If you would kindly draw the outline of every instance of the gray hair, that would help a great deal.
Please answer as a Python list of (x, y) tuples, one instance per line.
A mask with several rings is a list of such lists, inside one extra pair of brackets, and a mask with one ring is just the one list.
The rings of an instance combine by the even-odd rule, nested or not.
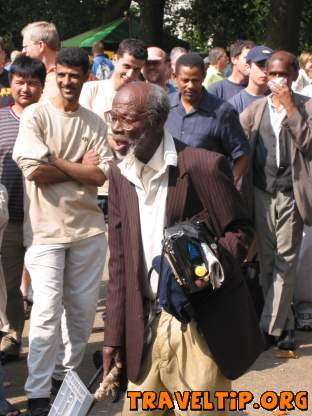
[(218, 61), (225, 52), (225, 49), (220, 47), (215, 47), (210, 50), (208, 56), (210, 65), (216, 65)]
[(187, 53), (187, 50), (183, 47), (177, 46), (172, 49), (170, 53), (170, 59), (171, 61), (175, 61), (177, 56), (178, 57), (181, 56), (183, 54)]
[(147, 99), (147, 110), (148, 116), (147, 114), (148, 120), (150, 125), (154, 125), (159, 121), (164, 122), (167, 118), (170, 108), (169, 100), (168, 100), (166, 92), (159, 86), (155, 84), (149, 83), (149, 91)]
[(30, 23), (22, 29), (21, 33), (24, 38), (26, 33), (29, 34), (30, 39), (35, 42), (39, 42), (41, 41), (45, 43), (51, 49), (56, 51), (59, 47), (59, 36), (55, 25), (51, 22), (41, 21)]

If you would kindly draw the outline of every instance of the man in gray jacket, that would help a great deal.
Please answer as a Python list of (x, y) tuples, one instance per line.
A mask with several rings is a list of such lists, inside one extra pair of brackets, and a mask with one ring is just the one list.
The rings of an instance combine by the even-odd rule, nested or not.
[(308, 161), (312, 155), (312, 144), (311, 125), (312, 103), (305, 97), (292, 93), (290, 89), (291, 83), (297, 78), (298, 66), (296, 57), (285, 51), (279, 51), (272, 54), (267, 63), (267, 71), (271, 94), (252, 103), (241, 115), (241, 122), (246, 134), (250, 138), (251, 153), (248, 179), (243, 186), (243, 191), (249, 202), (253, 203), (261, 272), (260, 281), (265, 299), (265, 303), (261, 318), (260, 325), (267, 336), (269, 342), (276, 342), (279, 349), (295, 350), (294, 331), (294, 318), (291, 306), (294, 291), (297, 259), (302, 237), (303, 223), (311, 224), (312, 216), (312, 183), (309, 173)]

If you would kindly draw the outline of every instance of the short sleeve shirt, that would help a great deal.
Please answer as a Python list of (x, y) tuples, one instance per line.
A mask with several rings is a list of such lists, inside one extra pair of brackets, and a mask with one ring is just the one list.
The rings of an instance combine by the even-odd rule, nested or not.
[(203, 88), (202, 98), (196, 108), (192, 108), (190, 112), (186, 113), (180, 100), (179, 93), (171, 94), (168, 96), (171, 108), (165, 126), (166, 130), (176, 139), (190, 146), (202, 148), (222, 154), (232, 160), (235, 160), (244, 155), (249, 153), (249, 144), (246, 138), (239, 121), (238, 114), (230, 104), (210, 94)]
[(234, 96), (228, 101), (235, 109), (238, 113), (240, 113), (244, 111), (250, 104), (260, 98), (264, 97), (264, 95), (261, 95), (257, 96), (249, 94), (246, 90), (247, 89), (244, 89)]
[(226, 101), (238, 93), (248, 85), (242, 84), (238, 84), (231, 81), (227, 79), (224, 79), (213, 84), (208, 87), (208, 92)]

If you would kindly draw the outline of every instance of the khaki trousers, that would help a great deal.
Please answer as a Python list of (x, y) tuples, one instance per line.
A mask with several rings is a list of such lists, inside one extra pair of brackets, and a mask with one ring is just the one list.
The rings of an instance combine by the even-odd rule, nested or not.
[[(212, 397), (214, 391), (218, 390), (229, 391), (231, 388), (231, 381), (224, 377), (212, 357), (205, 340), (202, 335), (198, 332), (196, 323), (192, 321), (187, 327), (185, 331), (181, 331), (181, 323), (171, 315), (163, 311), (153, 327), (153, 339), (145, 358), (143, 362), (142, 370), (139, 379), (136, 383), (129, 382), (128, 387), (128, 391), (153, 391), (157, 393), (161, 391), (166, 391), (172, 394), (178, 391), (209, 391)], [(180, 411), (177, 407), (173, 412), (156, 410), (152, 410), (153, 415), (198, 415), (209, 414), (210, 416), (221, 415), (227, 415), (227, 412), (208, 411)], [(126, 396), (122, 414), (123, 416), (128, 415), (136, 416), (150, 413), (145, 410), (140, 409), (140, 402), (138, 411), (129, 410), (129, 400)]]
[[(2, 247), (2, 262), (5, 279), (7, 290), (7, 305), (6, 312), (9, 323), (9, 332), (8, 337), (14, 338), (17, 342), (21, 342), (22, 334), (24, 326), (24, 310), (23, 297), (20, 289), (21, 281), (24, 259), (25, 249), (23, 245), (23, 224), (11, 223), (9, 222), (4, 232)], [(2, 345), (7, 344), (5, 336), (2, 341)]]
[(264, 292), (265, 303), (260, 322), (261, 329), (274, 336), (280, 336), (284, 329), (294, 329), (294, 318), (291, 306), (294, 292), (296, 277), (296, 269), (299, 251), (302, 238), (303, 223), (298, 211), (292, 192), (278, 192), (274, 196), (255, 187), (254, 198), (255, 196), (255, 219), (258, 242), (260, 266), (260, 283)]

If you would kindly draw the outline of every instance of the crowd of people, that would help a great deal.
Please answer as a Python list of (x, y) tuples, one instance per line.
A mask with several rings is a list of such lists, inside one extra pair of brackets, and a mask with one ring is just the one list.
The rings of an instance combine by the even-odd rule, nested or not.
[[(21, 413), (5, 399), (3, 387), (3, 365), (20, 357), (23, 329), (31, 307), (29, 336), (28, 373), (25, 388), (30, 416), (48, 416), (52, 396), (56, 395), (68, 371), (77, 369), (82, 361), (94, 320), (107, 249), (106, 226), (108, 222), (109, 271), (103, 351), (103, 380), (112, 375), (112, 369), (116, 368), (126, 374), (130, 391), (231, 391), (231, 381), (244, 373), (264, 350), (273, 346), (281, 350), (296, 350), (295, 327), (312, 329), (311, 282), (309, 266), (310, 228), (312, 221), (312, 199), (310, 169), (312, 150), (311, 54), (303, 53), (299, 59), (287, 51), (276, 51), (248, 40), (238, 40), (227, 50), (221, 47), (213, 47), (205, 60), (200, 54), (177, 47), (167, 51), (136, 39), (123, 39), (111, 60), (106, 56), (103, 42), (96, 42), (92, 47), (93, 61), (82, 48), (59, 48), (59, 37), (54, 23), (34, 21), (22, 29), (23, 46), (7, 63), (4, 41), (0, 39), (0, 237), (1, 245), (0, 290), (1, 358), (0, 371), (0, 416), (14, 416)], [(187, 320), (180, 319), (159, 295), (165, 282), (163, 267), (155, 272), (155, 259), (163, 253), (164, 230), (194, 218), (202, 220), (213, 236), (224, 275), (221, 286), (211, 291), (211, 278), (194, 277), (195, 293), (183, 290), (189, 306)], [(255, 302), (248, 288), (248, 264), (259, 264), (261, 310), (256, 313)], [(166, 290), (175, 302), (174, 273), (171, 269)], [(126, 398), (122, 415), (146, 414), (142, 408), (132, 411)], [(168, 410), (166, 414), (180, 414), (178, 409)]]

